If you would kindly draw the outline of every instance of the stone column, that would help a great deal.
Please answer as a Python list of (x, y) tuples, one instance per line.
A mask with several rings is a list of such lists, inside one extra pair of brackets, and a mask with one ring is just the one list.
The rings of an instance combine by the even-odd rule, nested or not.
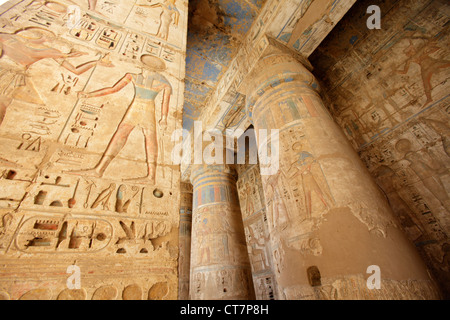
[(192, 214), (192, 185), (189, 183), (181, 183), (180, 189), (180, 217), (179, 240), (179, 256), (178, 265), (179, 276), (178, 299), (181, 300), (187, 300), (189, 297), (189, 287), (190, 265), (191, 236)]
[[(263, 176), (263, 186), (266, 198), (269, 229), (280, 297), (288, 299), (383, 299), (436, 298), (436, 292), (423, 263), (415, 249), (407, 240), (396, 225), (389, 205), (339, 127), (333, 121), (319, 94), (319, 85), (311, 72), (288, 52), (278, 46), (269, 46), (241, 86), (240, 91), (246, 94), (246, 107), (258, 136), (261, 129), (279, 129), (279, 169), (275, 174)], [(381, 290), (369, 290), (366, 280), (373, 274), (367, 274), (368, 266), (379, 265), (381, 273)]]
[(239, 300), (254, 299), (254, 293), (242, 219), (236, 187), (236, 176), (233, 168), (227, 165), (193, 165), (191, 176), (193, 187), (193, 208), (192, 231), (190, 297), (194, 300), (217, 300), (222, 299)]

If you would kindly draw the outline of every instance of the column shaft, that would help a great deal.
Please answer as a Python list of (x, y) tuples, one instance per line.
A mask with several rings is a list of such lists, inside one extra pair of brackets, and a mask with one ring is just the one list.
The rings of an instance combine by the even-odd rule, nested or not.
[(248, 299), (254, 299), (254, 293), (249, 260), (246, 245), (241, 213), (237, 194), (235, 177), (230, 169), (223, 166), (193, 166), (191, 178), (193, 185), (193, 207), (191, 261), (191, 280), (190, 291), (191, 299), (229, 299), (233, 300)]
[[(258, 136), (260, 129), (279, 129), (279, 144), (279, 170), (274, 175), (263, 176), (263, 186), (266, 196), (270, 234), (280, 297), (291, 299), (336, 299), (408, 298), (412, 297), (435, 298), (435, 292), (423, 263), (414, 248), (396, 226), (390, 207), (343, 133), (330, 116), (317, 91), (318, 85), (313, 75), (291, 56), (275, 48), (262, 58), (244, 82), (247, 98), (247, 108)], [(370, 275), (366, 271), (370, 265), (380, 266), (382, 290), (369, 290), (365, 281)], [(412, 294), (405, 283), (420, 288), (420, 294)]]

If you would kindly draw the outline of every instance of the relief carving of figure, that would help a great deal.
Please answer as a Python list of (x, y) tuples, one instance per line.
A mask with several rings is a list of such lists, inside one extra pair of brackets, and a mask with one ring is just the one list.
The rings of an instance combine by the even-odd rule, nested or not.
[(106, 169), (126, 144), (128, 137), (135, 128), (140, 128), (145, 138), (145, 146), (147, 166), (147, 175), (141, 178), (127, 179), (137, 183), (148, 183), (155, 184), (156, 169), (158, 154), (158, 147), (155, 112), (155, 100), (159, 93), (163, 93), (163, 98), (161, 108), (161, 118), (158, 123), (163, 132), (167, 125), (167, 118), (172, 87), (167, 79), (157, 71), (163, 71), (166, 67), (163, 61), (150, 55), (145, 55), (141, 57), (143, 67), (140, 74), (127, 73), (112, 87), (100, 89), (92, 92), (79, 92), (79, 96), (82, 98), (100, 97), (118, 92), (131, 83), (132, 83), (135, 93), (134, 97), (111, 140), (105, 152), (94, 169), (85, 170), (71, 171), (73, 173), (102, 177)]
[(46, 58), (55, 60), (60, 66), (77, 75), (81, 75), (98, 64), (109, 67), (113, 66), (110, 62), (103, 59), (96, 61), (90, 61), (75, 67), (65, 59), (79, 57), (87, 53), (72, 50), (68, 53), (64, 53), (50, 46), (56, 37), (52, 32), (43, 28), (35, 27), (28, 27), (19, 30), (11, 34), (7, 33), (0, 33), (0, 58), (7, 57), (15, 63), (16, 67), (0, 70), (0, 126), (4, 118), (7, 108), (14, 99), (21, 101), (42, 105), (45, 105), (33, 84), (27, 70), (35, 63)]
[(268, 186), (269, 186), (272, 193), (271, 195), (267, 196), (267, 199), (271, 199), (271, 206), (269, 206), (269, 215), (271, 219), (270, 225), (275, 228), (279, 225), (280, 221), (285, 220), (286, 224), (289, 220), (288, 212), (283, 199), (280, 194), (279, 190), (279, 181), (281, 169), (275, 174), (270, 176), (267, 182)]
[(411, 63), (414, 63), (419, 65), (425, 93), (427, 99), (423, 106), (424, 107), (433, 101), (432, 94), (432, 88), (431, 81), (433, 74), (440, 72), (444, 69), (450, 67), (450, 60), (433, 58), (430, 55), (434, 53), (440, 49), (433, 40), (428, 40), (426, 44), (419, 48), (417, 48), (411, 39), (408, 39), (410, 45), (402, 52), (409, 57), (408, 58), (402, 71), (397, 69), (397, 73), (402, 74), (407, 74), (409, 70)]
[(409, 166), (421, 180), (424, 185), (435, 197), (447, 211), (450, 205), (450, 198), (439, 175), (442, 173), (446, 173), (448, 170), (442, 166), (439, 162), (432, 158), (430, 156), (427, 152), (420, 151), (414, 152), (410, 141), (406, 139), (400, 139), (395, 146), (396, 150), (403, 154), (403, 158), (409, 163)]
[(265, 282), (267, 280), (263, 278), (261, 279), (259, 279), (258, 286), (257, 290), (256, 291), (258, 300), (268, 300), (270, 299), (270, 295), (272, 292), (268, 290), (268, 289)]
[(245, 185), (246, 203), (246, 209), (247, 217), (255, 212), (253, 195), (252, 194), (252, 187), (248, 181)]
[(397, 191), (397, 188), (401, 186), (397, 182), (394, 170), (387, 166), (383, 165), (376, 169), (373, 173), (375, 176), (377, 183), (384, 193), (388, 201), (394, 212), (398, 217), (409, 238), (413, 241), (418, 239), (425, 234), (425, 228), (422, 223), (418, 220), (413, 212)]
[(312, 193), (314, 192), (320, 199), (325, 207), (326, 208), (330, 208), (332, 201), (329, 196), (319, 185), (311, 171), (312, 165), (316, 163), (316, 161), (311, 153), (306, 151), (302, 151), (302, 143), (295, 143), (292, 148), (296, 153), (297, 151), (298, 160), (292, 164), (288, 171), (290, 173), (295, 165), (297, 172), (290, 176), (291, 180), (301, 174), (302, 180), (302, 184), (305, 198), (305, 202), (307, 211), (307, 219), (311, 218), (312, 212)]
[[(211, 233), (211, 230), (208, 224), (208, 220), (206, 217), (202, 222), (198, 224), (197, 237), (199, 241), (198, 243), (199, 245), (199, 253), (198, 264), (202, 264), (204, 263), (209, 264), (211, 256), (210, 249), (209, 237)], [(204, 261), (204, 257), (206, 258), (205, 263)]]
[(170, 25), (172, 24), (176, 26), (178, 25), (179, 17), (180, 13), (175, 5), (175, 0), (165, 0), (159, 3), (153, 4), (142, 4), (138, 6), (153, 8), (161, 8), (162, 10), (160, 16), (160, 21), (158, 29), (156, 36), (166, 40), (168, 39)]
[[(256, 271), (264, 270), (270, 267), (268, 263), (265, 249), (265, 244), (268, 239), (264, 237), (263, 231), (261, 230), (258, 236), (259, 237), (255, 236), (253, 229), (250, 225), (248, 228), (247, 243), (251, 250), (250, 254), (252, 258), (252, 268)], [(260, 263), (260, 265), (258, 268), (255, 264)]]

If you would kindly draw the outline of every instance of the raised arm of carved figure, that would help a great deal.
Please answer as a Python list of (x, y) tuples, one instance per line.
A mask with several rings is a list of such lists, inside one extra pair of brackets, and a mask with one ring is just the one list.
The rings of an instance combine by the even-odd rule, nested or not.
[(105, 88), (90, 92), (84, 92), (82, 91), (78, 92), (79, 99), (80, 98), (88, 98), (99, 97), (115, 93), (121, 90), (129, 84), (132, 80), (132, 75), (128, 73), (118, 81), (114, 86)]

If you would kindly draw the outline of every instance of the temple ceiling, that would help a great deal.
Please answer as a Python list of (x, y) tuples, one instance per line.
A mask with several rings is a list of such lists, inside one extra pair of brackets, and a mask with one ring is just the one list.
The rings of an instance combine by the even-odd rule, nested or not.
[(234, 66), (233, 62), (237, 63), (236, 73), (243, 64), (249, 64), (244, 60), (250, 56), (258, 40), (265, 35), (274, 39), (305, 57), (309, 56), (353, 4), (356, 0), (247, 0), (243, 1), (229, 0), (190, 0), (189, 5), (189, 20), (186, 65), (186, 75), (183, 120), (183, 127), (188, 130), (192, 129), (194, 120), (201, 120), (205, 126), (221, 129), (244, 127), (249, 123), (242, 108), (244, 97), (228, 86), (235, 79), (230, 73), (230, 66)]
[(186, 69), (187, 74), (186, 81), (184, 112), (184, 128), (191, 128), (193, 120), (198, 117), (199, 113), (207, 98), (217, 85), (219, 80), (228, 68), (230, 62), (236, 54), (252, 24), (267, 0), (236, 1), (228, 0), (194, 0), (189, 2), (189, 18)]

